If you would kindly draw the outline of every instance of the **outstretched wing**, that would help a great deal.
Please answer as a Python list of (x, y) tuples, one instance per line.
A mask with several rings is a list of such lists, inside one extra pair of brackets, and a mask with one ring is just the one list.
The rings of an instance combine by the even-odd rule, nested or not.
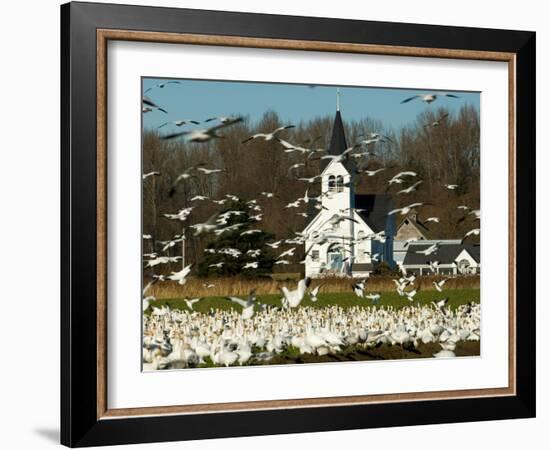
[(236, 297), (227, 297), (225, 298), (233, 302), (238, 304), (244, 308), (246, 307), (246, 301), (243, 300), (243, 299)]
[(416, 95), (411, 97), (410, 97), (400, 102), (402, 104), (409, 102), (420, 96)]

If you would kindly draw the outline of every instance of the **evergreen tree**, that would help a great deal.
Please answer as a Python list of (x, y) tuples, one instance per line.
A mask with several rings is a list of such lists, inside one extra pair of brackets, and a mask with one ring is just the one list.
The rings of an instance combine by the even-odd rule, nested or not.
[[(242, 234), (248, 230), (260, 230), (260, 223), (250, 219), (250, 209), (251, 205), (242, 200), (235, 202), (220, 212), (220, 217), (226, 217), (227, 221), (222, 227), (241, 224), (237, 229), (225, 232), (218, 236), (206, 246), (204, 255), (198, 267), (198, 275), (203, 277), (212, 276), (234, 276), (255, 277), (270, 276), (275, 260), (265, 244), (274, 238), (273, 234), (262, 231)], [(246, 263), (257, 262), (257, 268), (244, 268)], [(212, 265), (223, 263), (220, 267)], [(228, 214), (230, 210), (237, 213)]]

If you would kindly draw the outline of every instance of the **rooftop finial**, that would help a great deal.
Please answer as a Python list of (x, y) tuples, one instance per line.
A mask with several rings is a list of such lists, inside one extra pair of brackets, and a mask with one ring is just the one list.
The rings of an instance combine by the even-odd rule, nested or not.
[(336, 103), (336, 110), (339, 111), (340, 111), (340, 90), (341, 89), (337, 88)]

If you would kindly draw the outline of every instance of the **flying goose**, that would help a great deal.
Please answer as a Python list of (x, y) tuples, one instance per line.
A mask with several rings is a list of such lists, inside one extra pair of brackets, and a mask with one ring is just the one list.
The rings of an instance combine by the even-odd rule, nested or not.
[(424, 127), (426, 128), (430, 127), (435, 128), (440, 126), (443, 121), (447, 118), (449, 114), (448, 113), (444, 113), (446, 114), (441, 115), (438, 119), (432, 122), (425, 124)]
[(288, 129), (295, 128), (295, 125), (289, 125), (285, 126), (279, 127), (272, 131), (268, 133), (257, 133), (249, 137), (243, 141), (242, 142), (243, 144), (255, 139), (259, 138), (263, 138), (265, 141), (269, 141), (275, 139), (277, 134), (283, 131)]
[(149, 112), (153, 110), (154, 109), (156, 109), (167, 114), (169, 113), (164, 109), (158, 106), (153, 100), (146, 96), (143, 96), (142, 101), (142, 103), (147, 106), (143, 108), (143, 112)]
[(416, 191), (418, 186), (423, 183), (423, 180), (420, 180), (418, 181), (409, 187), (401, 190), (396, 193), (398, 194), (408, 194)]
[(157, 129), (159, 129), (166, 126), (167, 125), (172, 124), (178, 127), (181, 127), (182, 125), (189, 124), (189, 123), (198, 125), (200, 122), (194, 120), (186, 119), (182, 119), (178, 120), (165, 122), (157, 127)]
[(480, 228), (476, 228), (469, 231), (465, 234), (461, 241), (461, 244), (463, 244), (466, 239), (470, 236), (474, 236), (472, 235), (479, 236), (480, 234)]
[(409, 214), (412, 209), (418, 206), (420, 206), (424, 205), (424, 203), (418, 202), (416, 202), (401, 208), (398, 208), (394, 209), (387, 213), (388, 216), (398, 213), (402, 214), (400, 215), (405, 215)]
[(188, 276), (191, 270), (192, 264), (189, 265), (184, 267), (181, 271), (177, 272), (172, 272), (172, 274), (167, 277), (167, 278), (171, 280), (176, 281), (181, 285), (184, 285), (187, 281), (186, 277)]
[(235, 119), (228, 122), (222, 123), (208, 128), (189, 131), (184, 131), (173, 133), (167, 135), (161, 136), (161, 139), (169, 140), (181, 137), (185, 137), (186, 141), (191, 142), (202, 143), (207, 142), (213, 139), (225, 138), (223, 136), (218, 134), (217, 131), (234, 124), (242, 121), (243, 119), (239, 117)]
[(157, 84), (145, 90), (144, 93), (146, 93), (152, 90), (153, 89), (158, 88), (162, 89), (163, 88), (167, 85), (172, 84), (181, 84), (181, 82), (176, 80), (172, 80), (168, 81), (165, 81)]
[(153, 172), (149, 172), (142, 175), (142, 179), (144, 180), (152, 176), (160, 176), (161, 174), (160, 172), (156, 171), (151, 171)]
[(238, 297), (227, 297), (225, 298), (243, 307), (241, 314), (242, 319), (250, 319), (254, 314), (254, 308), (256, 301), (255, 293), (256, 289), (252, 289), (249, 294), (246, 300), (244, 300)]
[(322, 284), (320, 284), (317, 286), (309, 292), (309, 296), (311, 301), (313, 302), (317, 302), (318, 299), (317, 296), (321, 287), (324, 285)]
[(433, 102), (438, 98), (440, 97), (461, 98), (453, 94), (443, 93), (430, 93), (428, 94), (418, 94), (408, 98), (400, 102), (402, 104), (406, 103), (418, 98), (423, 102), (429, 104)]
[(298, 306), (301, 302), (303, 298), (305, 293), (311, 282), (311, 278), (307, 277), (299, 281), (297, 288), (294, 290), (290, 290), (285, 286), (281, 287), (280, 289), (284, 296), (283, 305), (288, 308), (294, 308)]

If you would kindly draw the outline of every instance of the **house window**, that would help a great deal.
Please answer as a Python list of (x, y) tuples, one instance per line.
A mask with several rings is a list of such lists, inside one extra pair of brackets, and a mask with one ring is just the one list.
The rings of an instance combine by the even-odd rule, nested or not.
[(328, 191), (331, 192), (335, 192), (336, 190), (336, 178), (334, 175), (330, 175), (328, 179)]
[(343, 183), (344, 185), (343, 176), (339, 175), (338, 175), (336, 179), (336, 192), (343, 192), (343, 187), (344, 189)]
[(312, 262), (313, 261), (319, 261), (319, 250), (313, 250), (311, 253)]

